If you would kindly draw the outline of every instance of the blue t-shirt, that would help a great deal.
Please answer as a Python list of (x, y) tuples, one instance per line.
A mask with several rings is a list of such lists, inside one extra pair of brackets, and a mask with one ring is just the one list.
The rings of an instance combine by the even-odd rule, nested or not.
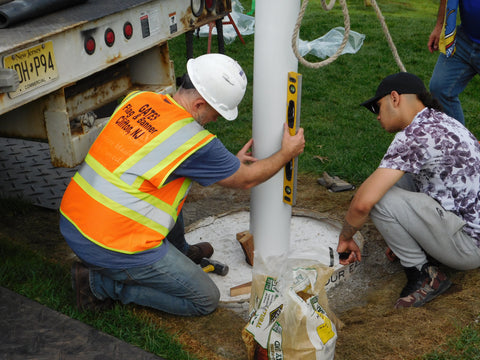
[[(166, 239), (162, 246), (131, 255), (108, 250), (95, 244), (83, 236), (74, 225), (69, 222), (62, 214), (60, 220), (60, 230), (68, 244), (78, 257), (88, 264), (101, 267), (116, 269), (135, 267), (149, 265), (161, 259), (168, 250), (168, 246), (171, 246)], [(187, 177), (197, 182), (203, 186), (207, 186), (227, 178), (235, 173), (240, 168), (240, 162), (238, 158), (226, 149), (219, 139), (215, 138), (193, 154), (182, 163), (174, 172), (167, 181), (180, 177)]]
[(463, 30), (474, 43), (480, 43), (480, 28), (479, 24), (480, 14), (480, 0), (461, 0), (459, 5), (461, 20), (461, 25)]
[(240, 162), (238, 158), (226, 149), (219, 139), (215, 137), (212, 141), (197, 151), (189, 157), (176, 169), (168, 180), (169, 181), (179, 177), (184, 177), (189, 178), (203, 186), (209, 186), (234, 174), (240, 168)]

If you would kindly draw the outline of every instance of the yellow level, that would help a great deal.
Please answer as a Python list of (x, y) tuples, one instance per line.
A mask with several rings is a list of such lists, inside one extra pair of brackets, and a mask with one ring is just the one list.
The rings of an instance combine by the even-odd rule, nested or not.
[[(287, 93), (287, 98), (286, 121), (289, 129), (290, 135), (295, 135), (298, 130), (300, 123), (301, 93), (302, 75), (295, 72), (288, 72)], [(295, 158), (285, 165), (284, 170), (283, 202), (294, 206), (296, 201), (297, 181), (297, 158)]]

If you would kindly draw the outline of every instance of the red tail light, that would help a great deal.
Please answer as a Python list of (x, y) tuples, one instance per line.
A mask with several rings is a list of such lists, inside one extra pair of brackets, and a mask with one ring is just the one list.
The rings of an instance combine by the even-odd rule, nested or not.
[(113, 45), (115, 41), (115, 35), (112, 29), (108, 28), (105, 32), (105, 37), (104, 35), (106, 45), (109, 47), (113, 46)]
[(124, 35), (126, 39), (130, 39), (132, 37), (133, 33), (133, 27), (131, 23), (130, 22), (126, 22), (124, 25), (123, 30)]
[(87, 54), (91, 55), (95, 52), (96, 44), (94, 39), (92, 39), (94, 38), (90, 36), (86, 38), (84, 44), (85, 52), (86, 50)]

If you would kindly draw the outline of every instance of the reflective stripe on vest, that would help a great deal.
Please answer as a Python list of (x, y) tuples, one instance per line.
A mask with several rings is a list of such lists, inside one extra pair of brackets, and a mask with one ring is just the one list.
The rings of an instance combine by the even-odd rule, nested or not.
[(130, 254), (150, 249), (161, 245), (163, 240), (175, 223), (191, 184), (191, 179), (179, 178), (166, 183), (167, 179), (176, 168), (193, 153), (213, 139), (214, 135), (205, 130), (182, 108), (170, 97), (148, 92), (140, 92), (129, 95), (114, 113), (86, 156), (85, 161), (66, 190), (60, 209), (62, 213), (86, 237), (98, 245), (111, 250)]

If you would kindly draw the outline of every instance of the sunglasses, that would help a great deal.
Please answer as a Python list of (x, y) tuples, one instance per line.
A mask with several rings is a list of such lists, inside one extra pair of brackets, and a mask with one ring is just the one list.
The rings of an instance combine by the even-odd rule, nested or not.
[(378, 102), (376, 102), (371, 104), (370, 105), (370, 111), (374, 112), (373, 113), (378, 115), (380, 110), (380, 106)]

